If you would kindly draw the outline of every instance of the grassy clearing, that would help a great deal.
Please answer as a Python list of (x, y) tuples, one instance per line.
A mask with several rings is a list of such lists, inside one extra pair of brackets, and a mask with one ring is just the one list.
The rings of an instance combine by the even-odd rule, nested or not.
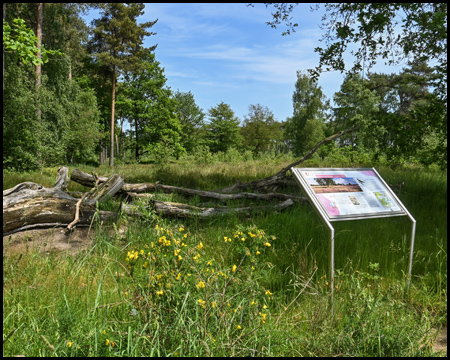
[[(421, 169), (376, 168), (390, 185), (405, 184), (395, 188), (401, 200), (417, 220), (417, 228), (411, 291), (406, 295), (404, 274), (407, 268), (410, 224), (406, 217), (342, 222), (335, 223), (336, 243), (335, 316), (330, 317), (328, 266), (328, 232), (309, 204), (298, 204), (281, 213), (268, 213), (253, 217), (226, 216), (205, 220), (168, 221), (148, 211), (142, 221), (132, 223), (122, 216), (115, 228), (127, 226), (126, 235), (107, 236), (103, 226), (98, 225), (95, 244), (89, 251), (73, 256), (44, 255), (31, 250), (21, 253), (5, 250), (3, 257), (3, 325), (4, 355), (50, 356), (430, 356), (433, 337), (428, 335), (431, 328), (446, 325), (447, 311), (447, 180), (446, 173)], [(163, 169), (149, 165), (117, 166), (114, 171), (124, 175), (127, 182), (159, 181), (168, 184), (208, 190), (231, 185), (237, 180), (248, 181), (274, 174), (289, 162), (252, 162), (232, 164), (171, 164)], [(52, 187), (57, 169), (44, 169), (42, 174), (3, 174), (4, 189), (23, 181), (34, 181)], [(95, 170), (99, 175), (110, 175), (113, 171), (106, 166)], [(69, 189), (85, 191), (84, 187), (71, 184)], [(168, 200), (177, 200), (176, 196), (160, 195)], [(199, 198), (189, 200), (197, 205)], [(93, 168), (79, 167), (86, 172)]]

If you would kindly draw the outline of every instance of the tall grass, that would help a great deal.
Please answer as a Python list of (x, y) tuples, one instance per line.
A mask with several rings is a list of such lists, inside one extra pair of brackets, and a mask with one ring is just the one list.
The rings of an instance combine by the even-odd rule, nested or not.
[[(432, 326), (446, 325), (447, 271), (446, 174), (438, 171), (376, 168), (395, 191), (417, 221), (412, 283), (410, 294), (406, 294), (405, 279), (409, 250), (410, 223), (406, 217), (336, 222), (336, 248), (335, 315), (331, 317), (329, 302), (330, 285), (328, 267), (329, 247), (327, 230), (309, 204), (297, 204), (283, 212), (248, 216), (231, 215), (208, 219), (168, 220), (142, 208), (144, 219), (135, 222), (122, 217), (114, 228), (127, 227), (126, 235), (111, 235), (98, 225), (95, 243), (88, 251), (72, 256), (39, 253), (33, 249), (19, 254), (4, 244), (3, 267), (4, 299), (3, 303), (4, 355), (49, 356), (411, 356), (431, 355), (432, 338), (428, 334)], [(123, 174), (126, 182), (158, 181), (173, 185), (204, 189), (213, 189), (231, 185), (237, 180), (248, 181), (271, 175), (289, 163), (251, 161), (246, 163), (170, 164), (163, 169), (148, 165), (121, 165), (112, 170), (106, 167), (94, 170), (100, 175)], [(47, 187), (54, 184), (56, 169), (44, 170), (42, 176), (10, 174), (3, 176), (5, 189), (23, 181), (36, 181)], [(286, 191), (299, 193), (298, 187)], [(197, 199), (188, 200), (197, 204), (203, 200)], [(80, 168), (89, 173), (93, 168)], [(170, 200), (178, 197), (163, 195)]]

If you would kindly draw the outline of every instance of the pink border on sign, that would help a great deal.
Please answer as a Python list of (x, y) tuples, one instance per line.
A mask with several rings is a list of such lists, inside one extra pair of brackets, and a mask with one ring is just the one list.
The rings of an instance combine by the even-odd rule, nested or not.
[(330, 216), (340, 215), (339, 209), (337, 207), (333, 207), (329, 204), (333, 201), (331, 201), (325, 196), (321, 194), (316, 194), (316, 195), (322, 203), (326, 209)]
[(315, 175), (315, 178), (345, 178), (346, 176), (345, 174), (341, 174), (333, 175), (329, 174), (327, 175), (323, 175), (317, 174), (319, 175)]

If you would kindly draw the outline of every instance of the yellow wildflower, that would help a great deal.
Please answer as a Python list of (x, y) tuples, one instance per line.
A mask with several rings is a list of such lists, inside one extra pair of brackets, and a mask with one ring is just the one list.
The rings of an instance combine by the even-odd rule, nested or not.
[(185, 228), (181, 227), (179, 228), (179, 232), (181, 232), (185, 230), (183, 229)]
[(204, 247), (203, 246), (202, 242), (201, 241), (197, 247), (199, 250)]
[(203, 288), (205, 287), (205, 283), (202, 281), (200, 281), (200, 282), (196, 284), (196, 286), (198, 289)]
[(236, 271), (237, 267), (236, 265), (233, 265), (232, 270), (234, 273)]
[(207, 265), (211, 266), (213, 261), (214, 260), (209, 260), (207, 263)]
[(178, 257), (178, 261), (181, 261), (183, 259), (179, 254)]
[(240, 330), (241, 328), (240, 324), (239, 326), (238, 324), (237, 329)]
[(264, 294), (269, 296), (274, 294), (272, 293), (268, 290), (267, 290), (264, 292), (266, 293)]
[(256, 255), (259, 255), (260, 253), (260, 251), (256, 251)]
[(164, 295), (164, 291), (162, 290), (158, 291), (156, 291), (156, 294), (161, 296)]
[(69, 341), (67, 344), (68, 347), (71, 347), (73, 344), (74, 343)]
[(148, 262), (145, 262), (143, 265), (143, 269), (144, 269), (148, 266)]
[(269, 247), (271, 246), (271, 244), (267, 242), (263, 244), (266, 246)]
[(108, 346), (110, 342), (109, 339), (106, 339), (105, 345)]

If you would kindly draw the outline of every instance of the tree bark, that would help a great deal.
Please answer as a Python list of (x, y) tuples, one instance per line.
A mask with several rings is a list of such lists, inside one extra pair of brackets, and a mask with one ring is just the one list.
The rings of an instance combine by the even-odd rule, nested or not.
[[(67, 185), (67, 178), (68, 168), (63, 167), (58, 170), (58, 177), (55, 185), (51, 188), (46, 188), (39, 184), (31, 182), (21, 183), (10, 189), (3, 191), (3, 236), (9, 234), (27, 229), (43, 227), (66, 226), (74, 220), (76, 207), (77, 199), (69, 195), (63, 190)], [(97, 189), (94, 189), (80, 205), (81, 213), (79, 220), (79, 225), (90, 225), (96, 211), (94, 206), (96, 201), (102, 201), (115, 194), (120, 188), (124, 181), (117, 175), (113, 175), (110, 179)], [(118, 215), (114, 212), (104, 211), (99, 211), (99, 220), (115, 219)]]
[[(249, 207), (233, 208), (229, 207), (225, 208), (211, 207), (209, 208), (192, 206), (180, 203), (158, 201), (156, 200), (150, 200), (148, 208), (152, 208), (160, 215), (167, 217), (177, 217), (181, 218), (198, 217), (204, 218), (213, 216), (222, 215), (233, 213), (249, 214), (262, 212), (267, 210), (272, 211), (283, 210), (295, 203), (290, 198), (273, 206), (272, 205), (256, 207)], [(122, 210), (131, 215), (140, 215), (138, 212), (134, 211), (130, 205), (122, 205)]]
[(111, 119), (111, 136), (110, 153), (110, 157), (109, 166), (113, 167), (114, 165), (114, 138), (115, 118), (115, 88), (116, 74), (115, 67), (113, 64), (112, 79), (112, 98)]

